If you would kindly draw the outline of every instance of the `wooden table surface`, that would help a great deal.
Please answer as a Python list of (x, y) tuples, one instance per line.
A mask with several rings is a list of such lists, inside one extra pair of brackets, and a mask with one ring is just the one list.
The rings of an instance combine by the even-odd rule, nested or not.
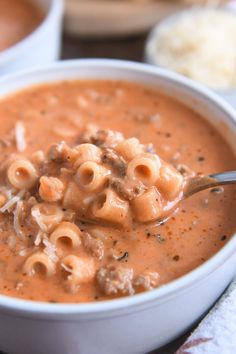
[[(62, 55), (62, 59), (89, 58), (110, 58), (123, 59), (143, 62), (144, 43), (145, 45), (146, 35), (140, 35), (134, 37), (122, 39), (116, 39), (90, 40), (68, 37), (70, 36), (64, 36), (63, 42)], [(149, 354), (174, 354), (179, 347), (183, 344), (189, 334), (185, 335), (161, 349), (155, 351)]]
[(143, 51), (146, 35), (141, 35), (136, 37), (121, 39), (88, 40), (84, 39), (72, 38), (65, 35), (63, 42), (62, 57), (63, 59), (80, 58), (111, 58), (131, 60), (138, 61), (142, 61), (143, 57)]

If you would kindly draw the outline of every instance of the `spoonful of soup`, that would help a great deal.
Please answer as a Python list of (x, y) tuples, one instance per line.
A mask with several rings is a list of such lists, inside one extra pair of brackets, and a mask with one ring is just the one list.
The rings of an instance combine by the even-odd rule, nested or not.
[[(12, 214), (15, 231), (22, 238), (29, 234), (36, 235), (43, 235), (54, 242), (53, 231), (60, 224), (64, 222), (70, 225), (69, 232), (72, 239), (77, 232), (77, 224), (90, 223), (120, 227), (130, 227), (134, 223), (144, 223), (159, 222), (170, 217), (181, 201), (204, 189), (232, 183), (236, 183), (236, 172), (228, 172), (206, 176), (185, 176), (170, 164), (162, 160), (156, 153), (151, 144), (144, 145), (135, 137), (127, 139), (120, 133), (109, 130), (100, 130), (93, 126), (89, 126), (87, 130), (77, 137), (77, 142), (73, 147), (62, 141), (51, 146), (48, 152), (37, 151), (30, 156), (10, 155), (1, 167), (3, 174), (3, 183), (0, 190), (0, 213)], [(23, 209), (25, 219), (19, 219)]]

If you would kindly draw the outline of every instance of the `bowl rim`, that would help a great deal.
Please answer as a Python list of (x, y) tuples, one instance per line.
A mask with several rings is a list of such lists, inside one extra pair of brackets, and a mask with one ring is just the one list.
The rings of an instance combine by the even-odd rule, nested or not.
[[(212, 273), (234, 254), (236, 249), (236, 238), (234, 234), (229, 241), (214, 255), (208, 260), (196, 268), (182, 276), (156, 289), (131, 296), (110, 300), (106, 300), (98, 302), (82, 303), (57, 303), (53, 304), (45, 302), (27, 300), (4, 295), (0, 295), (0, 309), (19, 314), (22, 316), (45, 316), (53, 318), (58, 315), (58, 320), (62, 319), (61, 315), (88, 315), (93, 317), (102, 315), (109, 316), (113, 313), (119, 314), (122, 311), (133, 311), (138, 307), (152, 306), (153, 301), (165, 302), (188, 288), (194, 287)], [(4, 83), (10, 82), (26, 77), (31, 77), (36, 76), (35, 84), (29, 84), (22, 86), (25, 88), (40, 85), (42, 82), (37, 82), (40, 73), (50, 72), (59, 74), (62, 70), (77, 70), (83, 68), (92, 68), (96, 67), (97, 71), (101, 68), (130, 71), (145, 75), (151, 74), (168, 81), (175, 85), (179, 85), (186, 89), (196, 93), (203, 98), (207, 99), (209, 103), (215, 106), (231, 120), (235, 126), (235, 135), (236, 133), (236, 112), (230, 105), (214, 92), (200, 84), (173, 72), (160, 68), (146, 64), (122, 60), (104, 59), (82, 59), (78, 60), (67, 60), (51, 64), (43, 68), (38, 69), (26, 70), (16, 74), (7, 75), (0, 79), (0, 85), (4, 87)], [(19, 89), (14, 89), (1, 96), (4, 98), (21, 90)], [(54, 78), (43, 82), (54, 83), (58, 81)], [(69, 81), (76, 80), (76, 76)]]
[(29, 34), (21, 40), (8, 48), (0, 52), (0, 66), (1, 66), (8, 62), (13, 60), (24, 53), (25, 51), (29, 50), (31, 46), (33, 46), (34, 42), (38, 40), (43, 33), (43, 32), (47, 33), (47, 29), (55, 19), (60, 18), (63, 14), (64, 4), (64, 0), (49, 0), (49, 8), (41, 23)]

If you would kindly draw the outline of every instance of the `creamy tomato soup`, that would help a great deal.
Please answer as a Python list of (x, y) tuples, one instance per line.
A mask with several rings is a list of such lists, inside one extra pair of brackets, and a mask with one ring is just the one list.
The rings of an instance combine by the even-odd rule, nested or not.
[(235, 157), (230, 147), (217, 131), (195, 112), (174, 100), (146, 87), (124, 82), (108, 81), (79, 81), (75, 82), (64, 82), (36, 87), (16, 94), (0, 102), (1, 137), (0, 144), (0, 229), (0, 292), (8, 296), (51, 302), (81, 302), (96, 301), (133, 294), (158, 287), (189, 272), (207, 260), (223, 246), (235, 231), (236, 187), (230, 186), (204, 191), (182, 202), (169, 219), (164, 219), (173, 202), (180, 198), (185, 183), (191, 176), (235, 169)]
[(28, 0), (0, 0), (0, 34), (1, 32), (0, 41), (0, 52), (10, 47), (23, 39), (36, 29), (42, 21), (43, 17), (42, 11), (32, 1)]

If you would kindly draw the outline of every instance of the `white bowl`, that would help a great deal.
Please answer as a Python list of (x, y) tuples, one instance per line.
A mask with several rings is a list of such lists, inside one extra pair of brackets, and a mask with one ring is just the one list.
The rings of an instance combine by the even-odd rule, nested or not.
[[(195, 8), (182, 10), (168, 16), (155, 25), (148, 35), (145, 45), (144, 54), (144, 62), (160, 67), (162, 67), (158, 61), (158, 54), (156, 49), (156, 45), (158, 41), (160, 31), (165, 28), (167, 28), (177, 21), (186, 14), (196, 13), (200, 12), (207, 11), (200, 7), (193, 7)], [(236, 109), (236, 86), (228, 89), (215, 89), (212, 87), (208, 87), (222, 97)], [(220, 11), (225, 11), (235, 15), (236, 17), (236, 11), (232, 11), (232, 6), (227, 6), (217, 10)]]
[(182, 9), (183, 5), (178, 2), (162, 0), (156, 1), (137, 1), (133, 2), (120, 0), (121, 1), (93, 0), (80, 1), (76, 0), (66, 0), (65, 17), (65, 30), (72, 35), (78, 35), (86, 38), (117, 37), (125, 37), (136, 34), (139, 34), (148, 30), (157, 22), (162, 18), (175, 11)]
[[(74, 304), (53, 304), (28, 301), (4, 296), (0, 296), (0, 350), (13, 354), (94, 354), (98, 353), (107, 354), (142, 354), (161, 346), (177, 337), (195, 323), (216, 300), (234, 277), (236, 270), (236, 237), (234, 237), (213, 257), (195, 270), (170, 283), (152, 291), (124, 298), (96, 303)], [(233, 109), (216, 95), (207, 89), (176, 74), (147, 65), (123, 61), (107, 60), (80, 60), (57, 63), (46, 69), (32, 71), (6, 77), (0, 80), (0, 96), (2, 97), (20, 89), (40, 83), (84, 78), (123, 79), (149, 85), (178, 100), (197, 111), (219, 129), (236, 153), (236, 115)]]
[(22, 40), (11, 47), (1, 52), (0, 53), (0, 75), (11, 73), (14, 71), (24, 69), (33, 68), (49, 64), (59, 58), (61, 46), (61, 32), (62, 26), (63, 4), (63, 0), (33, 0), (44, 12), (46, 14), (41, 24), (30, 34)]

